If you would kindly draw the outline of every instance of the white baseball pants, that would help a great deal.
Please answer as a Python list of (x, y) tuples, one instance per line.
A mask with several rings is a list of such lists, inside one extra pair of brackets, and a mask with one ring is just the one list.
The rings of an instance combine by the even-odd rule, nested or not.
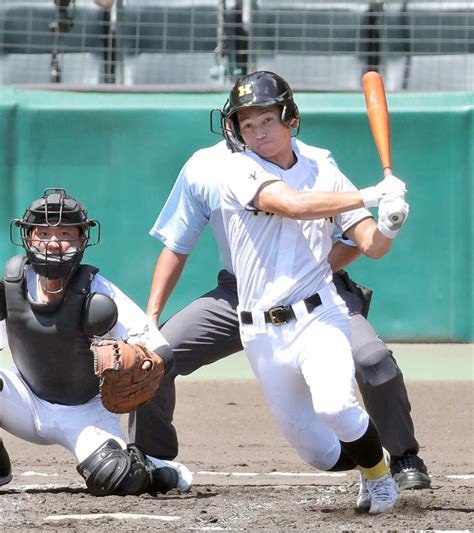
[(119, 415), (106, 411), (98, 395), (85, 404), (74, 406), (55, 404), (39, 399), (31, 390), (13, 366), (12, 370), (0, 369), (0, 377), (3, 381), (3, 388), (0, 392), (0, 427), (12, 434), (24, 440), (37, 444), (46, 445), (57, 444), (64, 447), (74, 454), (78, 462), (82, 462), (87, 457), (107, 440), (112, 438), (119, 442), (124, 449), (126, 448), (125, 437), (120, 425)]
[(262, 388), (276, 421), (286, 438), (304, 461), (321, 470), (328, 470), (337, 462), (340, 452), (340, 441), (349, 442), (357, 440), (366, 432), (368, 425), (368, 415), (359, 404), (354, 393), (355, 377), (354, 366), (349, 339), (350, 332), (346, 306), (331, 283), (319, 293), (322, 303), (309, 314), (304, 303), (299, 302), (292, 306), (297, 318), (280, 327), (264, 322), (263, 313), (252, 312), (253, 325), (241, 324), (241, 339), (250, 364)]

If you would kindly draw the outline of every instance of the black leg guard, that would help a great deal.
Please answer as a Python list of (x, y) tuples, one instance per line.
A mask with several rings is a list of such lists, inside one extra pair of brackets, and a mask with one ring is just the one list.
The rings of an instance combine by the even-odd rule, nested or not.
[(145, 492), (154, 493), (159, 492), (163, 494), (177, 487), (180, 478), (177, 471), (170, 467), (157, 468), (152, 464), (138, 447), (130, 444), (124, 451), (116, 440), (110, 439), (77, 466), (77, 470), (85, 480), (89, 490), (94, 496), (119, 495), (137, 495)]
[(379, 435), (376, 427), (373, 421), (369, 418), (369, 425), (364, 435), (355, 441), (342, 443), (345, 452), (361, 467), (370, 468), (378, 464), (383, 459), (383, 451)]
[(147, 490), (151, 478), (149, 470), (134, 454), (122, 449), (119, 443), (113, 439), (109, 439), (99, 448), (77, 466), (77, 470), (85, 480), (89, 491), (96, 496), (138, 494)]
[(0, 439), (0, 486), (8, 484), (12, 479), (11, 464), (9, 456), (7, 451), (4, 445), (1, 436)]

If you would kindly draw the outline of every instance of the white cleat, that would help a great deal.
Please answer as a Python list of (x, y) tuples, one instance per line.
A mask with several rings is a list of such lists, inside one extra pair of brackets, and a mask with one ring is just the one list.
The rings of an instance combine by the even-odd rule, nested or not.
[(386, 512), (393, 508), (399, 497), (400, 493), (399, 487), (390, 474), (385, 474), (379, 478), (372, 480), (366, 480), (367, 490), (370, 498), (371, 506), (370, 504), (369, 514), (378, 514)]
[(173, 469), (178, 473), (179, 479), (178, 483), (176, 488), (181, 492), (188, 492), (192, 485), (193, 480), (193, 476), (190, 470), (184, 465), (178, 462), (167, 460), (162, 460), (151, 456), (147, 456), (150, 461), (158, 468), (169, 467)]
[[(369, 511), (371, 507), (371, 498), (368, 489), (367, 484), (367, 480), (365, 476), (361, 470), (359, 473), (360, 477), (359, 484), (359, 492), (356, 505), (357, 505), (357, 508), (363, 511)], [(384, 447), (383, 452), (383, 457), (388, 468), (390, 464), (390, 454)]]
[(367, 480), (363, 473), (359, 471), (360, 479), (359, 492), (357, 500), (357, 508), (363, 511), (368, 512), (371, 506), (371, 500), (370, 495), (367, 488)]

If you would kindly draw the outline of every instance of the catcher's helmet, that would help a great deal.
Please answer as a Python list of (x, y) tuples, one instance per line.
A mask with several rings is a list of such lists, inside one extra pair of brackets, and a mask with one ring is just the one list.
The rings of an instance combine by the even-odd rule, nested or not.
[[(13, 219), (10, 224), (10, 239), (13, 244), (23, 246), (33, 270), (41, 276), (50, 279), (59, 279), (68, 280), (80, 264), (85, 249), (98, 243), (100, 239), (100, 222), (88, 218), (86, 209), (79, 201), (68, 195), (63, 188), (49, 188), (44, 191), (43, 196), (35, 200), (25, 212), (22, 219)], [(80, 230), (81, 247), (70, 246), (66, 251), (60, 250), (58, 254), (49, 252), (47, 243), (43, 250), (31, 243), (31, 233), (34, 227), (55, 227), (57, 226), (77, 226)], [(92, 226), (97, 226), (97, 237), (94, 242), (90, 243), (90, 230)], [(20, 243), (14, 237), (14, 227), (19, 227)]]
[(245, 146), (239, 130), (237, 119), (237, 111), (254, 106), (258, 108), (279, 105), (282, 109), (281, 120), (288, 128), (297, 128), (299, 124), (299, 110), (294, 101), (292, 90), (286, 81), (275, 73), (267, 71), (257, 71), (238, 79), (230, 93), (229, 98), (221, 112), (221, 131), (227, 142), (231, 144), (235, 150), (242, 150)]

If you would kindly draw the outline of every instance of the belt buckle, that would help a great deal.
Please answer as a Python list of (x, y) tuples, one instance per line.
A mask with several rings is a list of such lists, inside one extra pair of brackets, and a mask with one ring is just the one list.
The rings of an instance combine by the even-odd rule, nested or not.
[(270, 318), (270, 322), (275, 326), (281, 326), (287, 323), (288, 319), (282, 321), (277, 318), (274, 314), (279, 312), (286, 311), (286, 307), (282, 306), (276, 306), (268, 310), (268, 313)]

